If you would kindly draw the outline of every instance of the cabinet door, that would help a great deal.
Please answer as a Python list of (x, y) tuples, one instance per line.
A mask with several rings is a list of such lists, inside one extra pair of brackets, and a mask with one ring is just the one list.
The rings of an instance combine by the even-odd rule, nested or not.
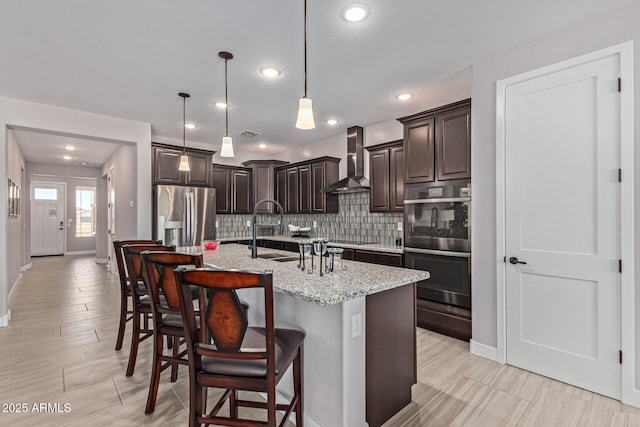
[(299, 179), (298, 168), (293, 167), (295, 168), (287, 169), (287, 197), (285, 210), (289, 213), (298, 213), (299, 197), (299, 193), (298, 189)]
[(434, 170), (434, 130), (435, 122), (434, 118), (430, 118), (405, 125), (404, 132), (405, 168), (405, 183), (429, 182), (434, 181), (435, 177)]
[(402, 212), (404, 209), (404, 171), (405, 167), (404, 150), (402, 146), (392, 147), (389, 150), (390, 174), (389, 181), (390, 179), (390, 210)]
[(298, 167), (299, 181), (299, 188), (298, 192), (299, 196), (299, 213), (310, 213), (311, 211), (312, 188), (311, 185), (311, 166), (309, 165)]
[(216, 213), (225, 214), (231, 213), (231, 189), (230, 170), (217, 168), (214, 165), (212, 175), (213, 186), (216, 190)]
[(154, 184), (177, 185), (182, 185), (185, 181), (185, 173), (178, 170), (180, 158), (182, 151), (154, 147)]
[(251, 191), (250, 174), (248, 171), (240, 170), (232, 170), (232, 202), (233, 213), (252, 213), (251, 198)]
[(190, 164), (190, 170), (186, 175), (186, 184), (193, 186), (204, 186), (209, 187), (211, 184), (211, 180), (212, 158), (210, 154), (187, 152)]
[(390, 209), (390, 196), (389, 192), (390, 188), (389, 175), (390, 169), (389, 160), (389, 149), (385, 148), (377, 151), (371, 151), (370, 156), (370, 212), (388, 212)]
[(276, 171), (275, 176), (276, 183), (275, 190), (275, 199), (283, 208), (286, 212), (287, 206), (287, 173), (286, 169), (284, 170), (280, 170)]
[[(274, 187), (273, 183), (274, 179), (274, 173), (273, 166), (267, 165), (257, 165), (253, 167), (253, 188), (254, 202), (256, 203), (265, 199), (274, 199)], [(270, 203), (263, 203), (258, 208), (257, 213), (273, 213), (275, 207)]]
[(326, 212), (326, 194), (323, 190), (326, 185), (326, 163), (324, 162), (311, 165), (312, 176), (311, 183), (312, 211), (318, 213)]
[(437, 116), (436, 143), (437, 167), (437, 180), (465, 179), (471, 178), (471, 162), (470, 107), (466, 107), (451, 112), (442, 114)]

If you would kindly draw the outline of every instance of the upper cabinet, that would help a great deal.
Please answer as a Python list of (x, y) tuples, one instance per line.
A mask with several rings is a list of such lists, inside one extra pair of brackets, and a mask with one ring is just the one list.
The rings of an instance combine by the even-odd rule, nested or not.
[(404, 183), (412, 183), (471, 178), (471, 100), (468, 99), (441, 107), (398, 119), (404, 126)]
[[(275, 176), (275, 168), (287, 164), (287, 162), (272, 160), (252, 160), (243, 163), (243, 165), (252, 169), (252, 181), (253, 199), (255, 203), (265, 199), (276, 199), (276, 186), (274, 182)], [(259, 205), (257, 213), (274, 213), (274, 206), (269, 203)]]
[(401, 140), (391, 142), (367, 147), (366, 148), (370, 153), (369, 167), (370, 169), (370, 212), (393, 212), (397, 211), (402, 212), (404, 208), (403, 200), (404, 196), (404, 161), (405, 163), (403, 141)]
[(221, 214), (241, 213), (246, 214), (252, 212), (252, 185), (251, 181), (252, 175), (252, 170), (248, 168), (220, 165), (213, 165), (213, 186), (216, 190), (216, 213)]
[(183, 172), (178, 170), (180, 157), (184, 151), (177, 147), (154, 143), (152, 145), (153, 164), (152, 168), (153, 172), (153, 184), (170, 185), (179, 185), (209, 187), (212, 185), (212, 157), (214, 152), (194, 149), (187, 149), (185, 153), (189, 156), (190, 172)]
[(331, 183), (338, 181), (338, 166), (340, 159), (331, 157), (324, 157), (288, 165), (276, 168), (275, 179), (275, 198), (284, 208), (286, 213), (338, 213), (338, 195), (325, 193), (323, 189)]

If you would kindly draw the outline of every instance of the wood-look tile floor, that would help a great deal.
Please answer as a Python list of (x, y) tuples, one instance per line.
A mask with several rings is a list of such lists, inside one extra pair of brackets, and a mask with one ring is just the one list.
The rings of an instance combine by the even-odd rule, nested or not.
[[(187, 425), (188, 385), (186, 370), (182, 366), (178, 381), (172, 384), (163, 373), (155, 413), (149, 416), (144, 415), (150, 373), (151, 341), (142, 342), (134, 376), (124, 376), (128, 357), (130, 334), (126, 334), (123, 350), (114, 352), (119, 305), (119, 285), (117, 280), (91, 257), (85, 256), (33, 258), (33, 269), (26, 272), (15, 291), (10, 305), (12, 318), (9, 326), (0, 331), (0, 426), (42, 425), (47, 426), (137, 426), (142, 425), (175, 426)], [(413, 402), (386, 423), (385, 427), (407, 426), (476, 426), (480, 427), (509, 426), (640, 426), (640, 410), (611, 399), (521, 370), (471, 355), (467, 343), (418, 329), (418, 382), (413, 389)], [(263, 417), (264, 412), (258, 410), (250, 411), (250, 416)], [(217, 393), (210, 393), (211, 401)]]

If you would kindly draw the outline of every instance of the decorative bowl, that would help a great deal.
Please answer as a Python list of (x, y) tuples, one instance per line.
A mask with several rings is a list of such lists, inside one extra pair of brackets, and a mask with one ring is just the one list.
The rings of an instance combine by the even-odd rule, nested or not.
[(202, 244), (203, 249), (206, 250), (213, 250), (217, 249), (219, 242), (217, 241), (203, 241)]

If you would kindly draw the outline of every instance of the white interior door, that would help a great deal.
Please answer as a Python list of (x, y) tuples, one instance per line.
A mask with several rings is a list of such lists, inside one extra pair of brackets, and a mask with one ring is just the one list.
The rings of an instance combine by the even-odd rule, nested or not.
[(118, 273), (113, 243), (115, 239), (115, 228), (116, 224), (115, 219), (115, 176), (112, 166), (108, 171), (107, 175), (108, 215), (107, 217), (108, 221), (108, 248), (109, 258), (108, 267), (111, 272), (117, 275)]
[(620, 205), (618, 175), (619, 161), (619, 57), (614, 55), (506, 87), (506, 177), (506, 267), (507, 363), (615, 398), (620, 398), (621, 366), (619, 362), (620, 338), (620, 278), (618, 261), (620, 256)]
[(64, 184), (58, 183), (32, 182), (31, 201), (31, 256), (60, 255), (64, 254), (65, 212), (65, 192), (66, 188)]

